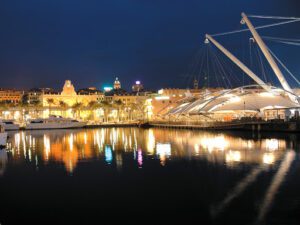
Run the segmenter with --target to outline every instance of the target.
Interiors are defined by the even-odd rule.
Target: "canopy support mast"
[[[253,37],[262,51],[264,55],[269,63],[271,67],[281,84],[284,90],[285,90],[290,93],[288,95],[291,100],[296,103],[299,103],[298,99],[294,96],[291,94],[294,94],[293,90],[292,90],[281,71],[276,63],[274,59],[270,53],[267,47],[258,33],[248,18],[245,13],[242,13],[242,23],[246,23],[253,36]]]
[[[206,39],[210,41],[221,51],[231,60],[239,67],[248,75],[258,84],[267,91],[271,91],[271,89],[269,85],[268,85],[263,81],[255,74],[244,64],[237,58],[231,53],[226,49],[212,37],[210,35],[206,34]]]

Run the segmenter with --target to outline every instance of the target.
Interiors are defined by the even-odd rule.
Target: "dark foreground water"
[[[8,148],[0,151],[0,225],[19,224],[142,224],[229,224],[300,224],[300,182],[299,143],[297,135],[268,136],[249,133],[211,133],[199,131],[127,128],[105,129],[34,131],[10,133]]]

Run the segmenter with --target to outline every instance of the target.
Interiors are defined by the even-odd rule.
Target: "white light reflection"
[[[146,138],[147,144],[147,151],[149,155],[153,155],[154,154],[155,146],[155,138],[154,133],[152,129],[151,128],[148,132],[148,137]]]
[[[44,142],[44,149],[46,157],[46,161],[47,160],[49,159],[50,147],[50,139],[48,135],[44,134],[44,138],[43,136]]]
[[[223,151],[228,146],[228,142],[222,134],[221,136],[213,137],[204,137],[200,139],[200,144],[203,148],[209,150],[207,151],[212,152],[214,150],[221,150]]]
[[[268,164],[274,164],[275,160],[275,157],[273,153],[264,153],[263,156],[263,163]]]
[[[241,161],[241,153],[238,151],[228,150],[230,151],[226,152],[226,162],[237,162]]]
[[[279,149],[279,141],[276,139],[266,139],[265,144],[266,142],[266,149],[270,151],[274,151]]]
[[[156,148],[156,152],[159,157],[160,157],[161,165],[165,166],[166,158],[168,158],[170,155],[171,157],[171,144],[169,143],[157,143]]]
[[[260,208],[258,218],[257,217],[258,222],[261,222],[264,218],[267,213],[280,186],[284,180],[285,177],[295,157],[295,152],[293,151],[288,151],[285,156],[284,160],[281,162],[279,170],[277,172],[273,178],[271,183],[268,189],[262,202],[262,204]]]
[[[227,207],[232,201],[233,200],[242,194],[249,185],[255,181],[257,177],[264,169],[260,167],[254,169],[243,179],[231,190],[223,201],[214,208],[212,208],[211,213],[213,217],[215,217]]]

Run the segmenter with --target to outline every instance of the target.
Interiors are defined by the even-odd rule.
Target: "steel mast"
[[[230,59],[247,74],[257,83],[263,88],[267,91],[271,91],[271,89],[269,85],[268,85],[255,74],[244,64],[237,58],[231,53],[226,49],[212,37],[210,35],[206,34],[206,39],[210,41],[221,51]]]
[[[270,53],[267,47],[258,33],[255,29],[254,27],[245,13],[243,13],[241,14],[242,18],[242,23],[246,23],[253,36],[253,37],[262,51],[269,63],[272,69],[279,80],[284,90],[285,90],[290,93],[288,95],[291,100],[296,103],[299,103],[298,99],[294,96],[291,94],[294,94],[293,90],[292,90],[281,71]]]

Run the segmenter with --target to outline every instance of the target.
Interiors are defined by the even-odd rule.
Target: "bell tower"
[[[114,82],[114,89],[120,89],[121,88],[121,84],[118,78],[117,76]]]

